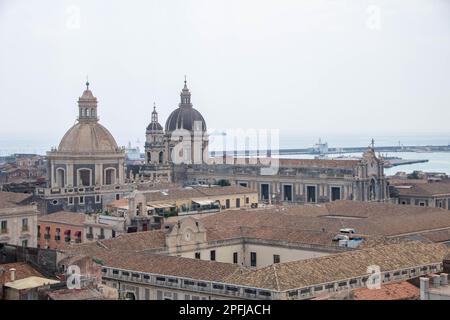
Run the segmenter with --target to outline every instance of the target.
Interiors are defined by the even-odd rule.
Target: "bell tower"
[[[156,106],[154,102],[153,111],[151,115],[151,121],[147,128],[146,133],[145,154],[146,164],[163,164],[167,162],[167,154],[164,141],[164,133],[163,128],[158,121],[158,114],[156,110]]]
[[[86,85],[86,89],[83,93],[81,97],[79,97],[78,102],[79,113],[78,120],[81,122],[87,122],[91,121],[98,122],[97,111],[97,98],[93,96],[92,92],[89,89],[89,83],[87,80]]]

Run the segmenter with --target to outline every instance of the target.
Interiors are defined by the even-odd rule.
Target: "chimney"
[[[420,277],[420,300],[428,300],[429,296],[428,294],[429,288],[429,278],[425,277]]]
[[[432,282],[433,288],[439,288],[440,286],[440,279],[441,279],[440,275],[434,274],[432,276]]]
[[[12,282],[16,280],[16,270],[15,268],[11,268],[10,270],[9,268],[11,281]]]
[[[442,273],[440,274],[441,280],[441,285],[444,286],[448,285],[448,274],[446,273]]]

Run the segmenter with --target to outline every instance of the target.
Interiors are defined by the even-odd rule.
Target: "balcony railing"
[[[92,240],[94,237],[95,236],[91,233],[87,233],[86,236],[87,239]]]
[[[61,240],[61,236],[59,235],[55,235],[55,239],[56,241],[60,241]]]
[[[70,242],[71,241],[71,237],[70,236],[66,236],[65,239],[66,242]]]
[[[51,238],[51,235],[49,234],[45,234],[44,237],[47,241],[48,240]]]
[[[101,239],[105,239],[105,235],[100,234],[96,237],[101,240]]]
[[[8,233],[8,229],[7,228],[3,228],[1,229],[0,230],[0,234],[4,234]]]
[[[75,241],[77,243],[81,243],[81,238],[76,238]]]
[[[24,225],[23,227],[22,225],[22,232],[26,232],[30,230],[29,229],[28,225]]]

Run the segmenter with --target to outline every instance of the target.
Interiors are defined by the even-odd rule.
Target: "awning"
[[[71,231],[69,230],[65,230],[64,233],[66,235],[70,235]]]
[[[81,231],[76,231],[75,234],[76,237],[80,237],[81,235]]]
[[[154,208],[159,209],[172,208],[176,206],[172,204],[167,204],[164,203],[160,204],[154,204],[150,205]]]
[[[198,204],[202,206],[211,205],[215,203],[217,201],[211,200],[202,200],[192,199],[193,202]]]

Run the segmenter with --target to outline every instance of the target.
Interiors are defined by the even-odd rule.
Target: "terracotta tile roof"
[[[445,242],[450,241],[450,229],[446,229],[444,230],[439,230],[421,233],[417,234],[420,236],[433,242]]]
[[[354,295],[354,300],[418,300],[420,297],[420,289],[415,286],[407,281],[402,281],[404,282],[393,283],[382,285],[380,289],[359,288],[353,291]]]
[[[39,277],[44,277],[41,273],[26,263],[24,262],[18,262],[14,263],[0,264],[0,285],[2,285],[7,282],[11,282],[10,275],[10,271],[8,271],[12,268],[16,269],[15,278],[17,280],[23,279],[34,276]]]
[[[437,244],[425,244],[417,242],[406,242],[408,243],[395,244],[360,250],[341,253],[310,259],[275,264],[261,269],[235,273],[226,280],[244,285],[283,291],[359,277],[367,275],[367,267],[371,265],[379,265],[382,272],[435,263],[441,263],[450,250],[445,245]]]
[[[146,199],[148,202],[157,201],[173,201],[183,199],[187,199],[209,197],[220,196],[224,195],[245,194],[253,193],[257,192],[247,187],[237,186],[226,186],[222,187],[218,186],[204,187],[199,187],[195,187],[185,188],[179,188],[163,190],[155,192],[149,192],[145,193]]]
[[[84,288],[80,289],[64,289],[53,291],[48,293],[48,297],[52,300],[104,300],[104,298],[100,292],[91,288]]]
[[[120,256],[128,252],[132,252],[134,253],[148,250],[164,248],[165,246],[165,232],[162,230],[153,230],[151,231],[123,234],[122,234],[115,238],[108,239],[99,241],[79,244],[70,244],[63,247],[62,250],[74,255],[84,255],[102,257],[110,255],[115,255]]]
[[[27,200],[32,198],[32,194],[28,194],[9,192],[0,192],[0,209],[9,208],[19,207],[23,205],[28,204]]]
[[[41,215],[38,218],[38,223],[58,223],[71,225],[76,226],[83,226],[84,222],[85,222],[86,216],[84,213],[68,212],[63,211],[59,211],[59,212],[49,214]]]
[[[359,160],[337,160],[315,159],[280,159],[280,166],[285,167],[304,167],[308,168],[312,167],[329,168],[353,168],[357,166],[360,162]]]
[[[107,204],[108,207],[127,207],[128,205],[128,200],[127,198],[123,198],[121,199],[112,201]]]
[[[450,216],[446,210],[435,208],[427,208],[415,206],[407,206],[383,203],[374,203],[351,201],[338,201],[318,206],[310,205],[286,207],[278,207],[260,210],[249,210],[227,211],[201,218],[207,230],[207,237],[208,241],[234,238],[244,236],[242,228],[247,228],[253,237],[265,239],[276,239],[295,242],[307,241],[316,244],[330,244],[332,236],[338,233],[341,228],[354,228],[358,233],[374,237],[395,236],[408,233],[418,233],[428,230],[446,228],[450,229]]]
[[[217,281],[221,282],[239,270],[245,270],[241,266],[234,264],[179,257],[148,253],[130,254],[119,256],[112,256],[104,257],[102,261],[109,267],[124,269],[134,271],[145,272],[169,276],[183,277],[208,281]]]
[[[353,168],[357,166],[360,161],[358,160],[340,160],[336,159],[332,160],[326,159],[298,159],[276,158],[262,158],[261,156],[260,161],[261,165],[266,165],[270,163],[278,160],[281,167],[292,167],[315,168],[313,167],[322,168]],[[209,164],[223,164],[223,157],[216,157],[212,158],[209,158]],[[256,165],[251,162],[249,164],[245,164],[245,157],[241,157],[236,159],[237,165],[245,165],[249,166]],[[234,164],[234,157],[226,157],[225,164]],[[250,158],[250,161],[257,161]]]
[[[446,195],[450,195],[450,179],[437,182],[421,183],[411,183],[407,181],[403,183],[395,185],[396,189],[400,195],[411,196],[429,196]]]

